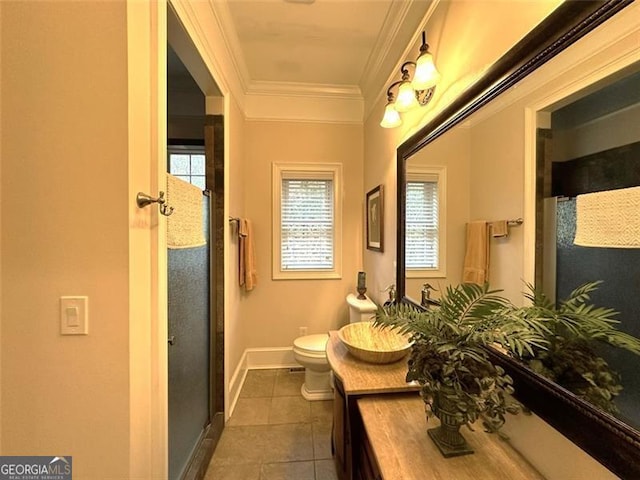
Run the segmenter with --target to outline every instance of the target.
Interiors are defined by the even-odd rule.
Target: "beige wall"
[[[489,221],[521,218],[523,216],[524,186],[524,105],[520,103],[504,110],[471,128],[471,163],[470,220],[484,220]],[[523,281],[523,247],[524,229],[520,227],[511,227],[507,238],[490,239],[490,269],[489,282],[493,288],[504,290],[504,294],[518,304],[524,300],[521,294],[525,289]]]
[[[226,324],[225,336],[227,344],[227,363],[225,367],[227,379],[235,372],[246,347],[243,334],[243,318],[241,311],[244,297],[239,286],[238,263],[238,245],[237,224],[227,222],[227,231],[225,281],[225,287],[227,292],[228,304],[225,312]],[[234,100],[229,99],[225,126],[227,131],[225,140],[228,147],[229,160],[227,167],[228,212],[231,217],[245,217],[245,197],[247,193],[245,161],[245,147],[246,137],[245,118]]]
[[[4,455],[73,455],[75,478],[126,478],[129,474],[129,227],[127,101],[127,30],[126,5],[122,2],[83,3],[2,2],[2,164],[1,195],[2,217],[2,429]],[[89,296],[89,336],[60,336],[59,331],[59,297],[65,295],[85,295]]]
[[[258,284],[254,290],[243,294],[240,325],[246,348],[259,347],[290,347],[299,333],[298,326],[307,326],[309,334],[326,332],[346,323],[348,316],[345,298],[348,293],[355,291],[357,271],[361,267],[363,219],[362,159],[363,155],[362,126],[355,125],[285,122],[247,121],[243,137],[245,152],[244,198],[245,206],[244,213],[253,223],[255,238]],[[272,195],[271,172],[273,162],[341,163],[343,168],[343,208],[342,245],[343,251],[342,280],[271,280]]]
[[[364,270],[367,274],[368,294],[375,302],[383,303],[388,295],[383,291],[390,285],[396,283],[395,259],[396,255],[396,207],[397,203],[396,176],[396,146],[399,142],[400,130],[396,129],[384,130],[379,125],[380,119],[372,115],[366,120],[364,127],[364,166],[363,171],[364,193],[382,184],[384,191],[384,251],[380,252],[364,249],[363,260]]]
[[[627,127],[634,124],[640,116],[640,103],[627,108],[587,122],[578,124],[569,129],[554,129],[552,157],[554,161],[562,161],[571,160],[605,150],[626,145],[640,140],[640,129]]]

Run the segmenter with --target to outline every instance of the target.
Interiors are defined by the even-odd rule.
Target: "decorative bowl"
[[[349,324],[341,328],[338,332],[339,338],[353,356],[368,363],[381,364],[391,363],[400,360],[407,354],[413,343],[409,341],[409,335],[403,335],[387,327],[374,327],[372,321],[364,321]]]

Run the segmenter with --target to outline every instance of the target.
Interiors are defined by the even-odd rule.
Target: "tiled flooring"
[[[205,476],[205,480],[337,480],[331,449],[332,401],[307,401],[301,396],[300,389],[304,379],[304,373],[280,370],[252,370],[248,373],[233,414],[225,428]]]

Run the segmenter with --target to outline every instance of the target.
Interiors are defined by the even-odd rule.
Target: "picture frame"
[[[384,210],[383,195],[383,186],[379,185],[368,192],[367,191],[365,204],[366,206],[366,222],[365,226],[366,232],[366,248],[370,250],[384,252],[384,231],[383,214]]]

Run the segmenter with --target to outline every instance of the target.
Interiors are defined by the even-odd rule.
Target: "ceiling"
[[[398,61],[419,34],[433,0],[210,0],[221,21],[222,32],[229,46],[246,93],[268,90],[272,92],[318,94],[329,91],[341,91],[361,98],[370,93],[378,94],[388,80]]]

